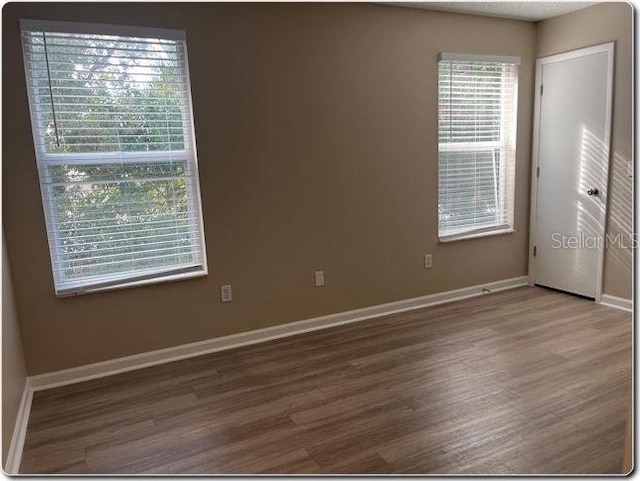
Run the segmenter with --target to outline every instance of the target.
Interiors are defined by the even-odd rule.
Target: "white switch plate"
[[[324,271],[316,271],[315,274],[315,285],[316,287],[320,287],[324,286]]]
[[[232,299],[232,289],[231,285],[222,285],[221,288],[221,302],[225,303],[226,302],[230,302]]]
[[[432,266],[432,255],[430,254],[426,254],[425,257],[425,267],[426,269],[430,269]]]

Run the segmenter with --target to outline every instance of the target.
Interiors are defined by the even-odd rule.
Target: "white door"
[[[534,283],[600,300],[606,212],[606,198],[608,177],[612,83],[613,43],[539,59],[537,63],[537,82],[533,164],[531,248],[530,256],[531,276]]]

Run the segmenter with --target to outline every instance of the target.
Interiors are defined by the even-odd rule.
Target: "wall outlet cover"
[[[433,263],[433,259],[431,254],[426,254],[425,257],[425,268],[428,269],[432,267]]]
[[[222,285],[221,288],[221,302],[225,303],[226,302],[230,302],[232,299],[232,288],[230,284],[226,284],[228,285]]]

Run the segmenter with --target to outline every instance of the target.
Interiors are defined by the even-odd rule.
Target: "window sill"
[[[475,239],[479,238],[486,237],[501,235],[506,235],[516,233],[515,229],[509,228],[505,228],[507,229],[502,229],[490,231],[475,233],[466,233],[454,234],[443,236],[438,239],[439,243],[448,243],[463,240]]]
[[[88,286],[73,288],[66,288],[56,292],[56,297],[61,298],[70,297],[87,294],[139,287],[143,286],[177,281],[202,277],[206,277],[209,273],[205,267],[193,271],[177,273],[158,274],[155,276],[137,280],[127,281],[126,279],[114,284]]]

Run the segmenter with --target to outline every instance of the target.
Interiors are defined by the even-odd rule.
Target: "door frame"
[[[604,142],[608,153],[605,168],[605,177],[601,198],[604,205],[604,220],[600,234],[605,239],[608,216],[608,194],[609,174],[611,159],[611,134],[613,91],[613,76],[615,41],[539,58],[536,61],[534,95],[533,141],[532,146],[531,169],[531,186],[529,240],[528,277],[530,286],[535,284],[535,265],[534,246],[537,223],[537,199],[539,155],[540,112],[542,76],[543,66],[552,63],[581,57],[598,53],[607,53],[607,82]],[[595,302],[600,303],[602,299],[605,244],[604,239],[597,248],[597,262]]]

